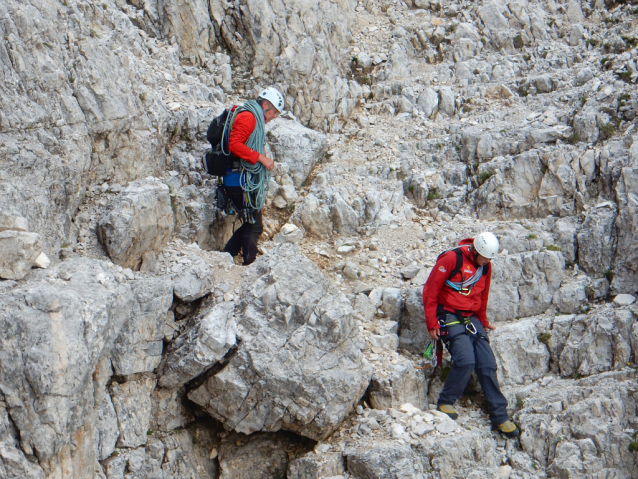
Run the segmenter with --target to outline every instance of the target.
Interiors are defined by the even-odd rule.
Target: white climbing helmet
[[[284,106],[284,100],[283,96],[276,88],[272,87],[268,87],[259,94],[259,98],[269,101],[275,108],[280,113],[282,113]]]
[[[493,233],[489,232],[481,232],[474,240],[473,245],[476,251],[482,256],[486,258],[491,259],[495,257],[498,253],[499,249],[499,242],[497,238]]]

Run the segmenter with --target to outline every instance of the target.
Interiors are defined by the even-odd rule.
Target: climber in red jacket
[[[248,265],[255,261],[257,253],[257,241],[263,231],[263,225],[261,205],[256,207],[247,196],[252,194],[246,191],[246,182],[251,173],[242,172],[239,162],[239,158],[253,165],[261,164],[268,172],[274,168],[274,161],[263,154],[265,143],[265,136],[264,125],[274,119],[284,110],[284,98],[278,90],[270,86],[262,91],[256,101],[247,102],[234,117],[229,138],[229,148],[230,152],[236,160],[223,178],[224,190],[238,211],[242,224],[233,234],[224,247],[224,252],[229,252],[234,258],[241,250],[243,258],[243,265]]]
[[[497,255],[500,243],[494,234],[485,231],[475,238],[462,240],[458,247],[440,255],[423,288],[423,301],[428,332],[433,340],[442,340],[452,357],[452,366],[437,402],[437,409],[455,420],[459,415],[452,405],[462,396],[473,371],[475,371],[487,402],[492,425],[508,437],[516,437],[521,433],[507,415],[507,402],[500,390],[496,374],[496,362],[485,331],[496,329],[487,320],[486,313],[491,277],[491,259]]]

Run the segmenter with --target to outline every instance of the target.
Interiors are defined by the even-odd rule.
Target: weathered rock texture
[[[241,346],[222,371],[216,374],[187,396],[199,404],[228,428],[248,434],[257,431],[289,430],[314,439],[325,439],[339,425],[353,405],[364,393],[370,378],[371,370],[362,356],[358,344],[360,340],[349,302],[331,286],[314,264],[298,254],[294,245],[285,244],[276,248],[271,254],[260,259],[249,269],[241,289],[239,312],[243,317],[237,334],[241,341]]]
[[[172,235],[174,222],[168,187],[155,177],[132,182],[109,207],[108,212],[99,220],[97,232],[101,242],[112,261],[124,267],[139,269],[144,253],[160,250]]]
[[[0,5],[0,278],[0,476],[14,479],[287,477],[534,478],[634,478],[636,433],[637,294],[638,53],[635,7],[630,2],[584,1],[288,0],[283,1],[7,0]],[[490,428],[475,381],[470,382],[455,422],[431,408],[442,386],[440,371],[427,368],[420,355],[427,341],[420,292],[439,254],[485,229],[497,233],[503,251],[494,261],[488,316],[499,328],[489,334],[510,412],[522,431],[520,441],[506,441]],[[219,251],[232,232],[234,219],[215,208],[216,180],[202,171],[206,126],[223,108],[253,98],[268,84],[284,92],[288,112],[268,125],[266,154],[274,160],[259,261],[244,270]]]

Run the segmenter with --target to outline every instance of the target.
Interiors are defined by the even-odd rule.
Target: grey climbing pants
[[[438,405],[453,405],[462,395],[468,383],[473,371],[475,371],[487,403],[491,422],[494,426],[501,424],[509,419],[507,412],[507,401],[500,390],[496,374],[496,361],[488,341],[486,332],[482,324],[476,316],[472,316],[471,321],[477,333],[472,335],[463,325],[465,331],[459,330],[455,333],[442,337],[444,343],[452,357],[452,366],[437,402]]]

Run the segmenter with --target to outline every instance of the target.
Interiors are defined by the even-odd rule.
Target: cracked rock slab
[[[241,345],[226,367],[188,395],[189,399],[205,408],[209,414],[223,423],[226,428],[249,434],[257,431],[272,432],[285,429],[316,440],[325,439],[334,431],[364,393],[370,381],[371,369],[361,354],[361,340],[350,303],[323,275],[315,264],[300,254],[294,245],[283,244],[259,259],[246,271],[241,290],[242,295],[237,316]]]

